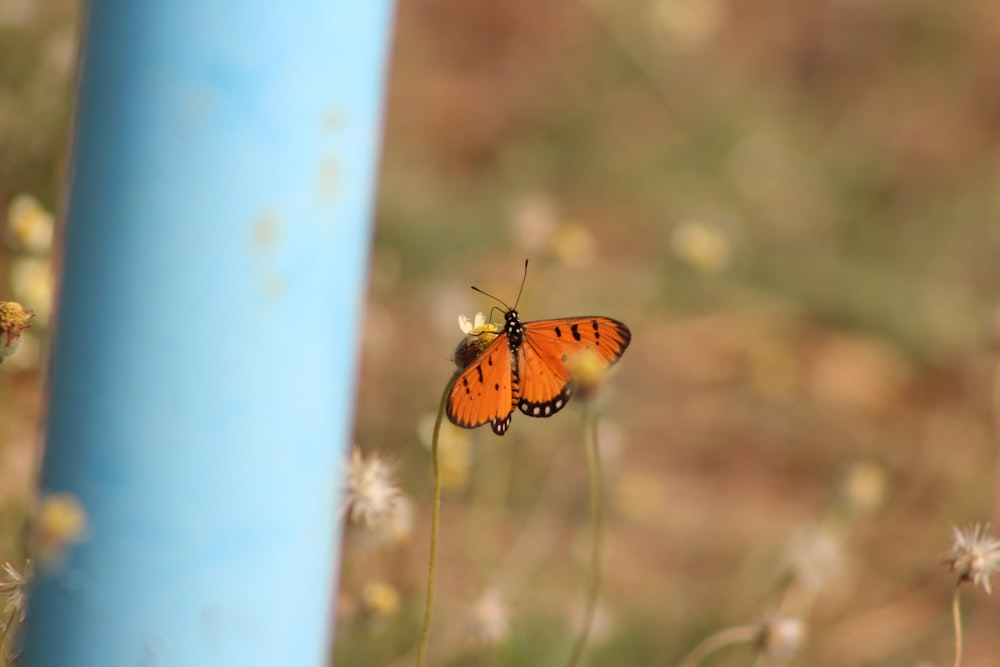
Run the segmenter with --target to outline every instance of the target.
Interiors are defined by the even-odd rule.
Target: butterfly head
[[[505,312],[505,322],[504,331],[508,336],[508,344],[512,350],[516,350],[521,344],[523,340],[524,332],[523,326],[520,320],[516,309],[510,309]]]

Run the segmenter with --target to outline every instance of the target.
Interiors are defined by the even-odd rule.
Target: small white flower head
[[[469,632],[477,641],[488,644],[496,644],[506,639],[509,633],[509,611],[499,589],[494,586],[486,589],[470,609],[468,623]]]
[[[804,642],[806,634],[805,624],[799,618],[789,618],[775,617],[762,624],[756,640],[758,651],[772,661],[783,662],[787,660],[799,650]]]
[[[474,335],[485,326],[486,322],[484,314],[478,311],[472,320],[461,314],[458,317],[459,327],[462,332],[467,335]]]
[[[26,611],[25,598],[25,593],[32,576],[32,565],[30,559],[26,562],[23,574],[19,572],[11,563],[5,562],[3,567],[4,577],[0,584],[0,593],[6,594],[7,600],[4,610],[4,614],[9,615],[13,612],[18,612],[20,622],[24,620]]]
[[[990,524],[975,523],[962,530],[953,526],[954,542],[950,550],[944,557],[951,571],[958,573],[958,584],[968,581],[976,585],[981,585],[987,594],[991,594],[990,576],[1000,569],[1000,541],[992,536]]]
[[[344,508],[350,520],[371,527],[392,514],[395,509],[400,493],[393,478],[392,466],[376,455],[371,455],[366,458],[356,446],[347,465]]]
[[[454,355],[454,361],[459,368],[465,368],[483,352],[489,344],[493,342],[502,330],[499,324],[488,322],[482,312],[478,312],[471,321],[463,315],[458,316],[459,327],[464,336],[456,348]]]

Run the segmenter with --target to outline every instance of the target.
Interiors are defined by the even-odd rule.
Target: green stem
[[[597,601],[602,586],[603,568],[602,558],[603,504],[602,479],[598,435],[598,421],[596,412],[588,408],[585,413],[584,436],[588,467],[592,527],[589,577],[583,624],[566,667],[576,667],[582,657],[590,635],[596,609]]]
[[[450,390],[460,371],[456,371],[447,384],[442,396],[433,429],[431,445],[431,449],[433,476],[433,496],[431,532],[425,608],[422,631],[418,654],[417,667],[423,667],[428,643],[433,609],[436,567],[437,547],[439,531],[440,515],[441,484],[438,448],[440,430],[444,416],[446,403]]]

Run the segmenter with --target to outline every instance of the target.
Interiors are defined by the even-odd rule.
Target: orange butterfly
[[[549,417],[564,408],[574,391],[574,384],[567,363],[573,356],[589,351],[602,369],[618,361],[630,343],[631,333],[626,325],[613,319],[599,316],[574,317],[521,323],[516,307],[510,308],[501,302],[505,307],[503,332],[483,331],[477,334],[481,339],[459,346],[455,361],[465,367],[450,388],[445,410],[450,421],[460,427],[473,428],[489,423],[494,433],[502,436],[509,427],[515,407],[528,416]]]

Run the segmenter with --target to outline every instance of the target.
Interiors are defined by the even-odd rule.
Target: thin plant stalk
[[[12,635],[11,630],[15,624],[15,620],[19,611],[16,609],[12,609],[3,627],[2,634],[0,634],[0,650],[2,654],[5,666],[12,664],[12,660],[9,659],[7,648],[8,639]]]
[[[960,597],[959,598],[960,588],[960,584],[955,587],[952,604],[952,613],[954,626],[955,644],[955,655],[953,667],[959,667],[961,663],[963,648],[963,642],[961,620]]]
[[[444,416],[447,397],[454,382],[459,374],[458,370],[448,382],[442,395],[433,430],[431,444],[431,452],[433,476],[433,492],[432,515],[427,582],[427,590],[422,633],[418,652],[417,667],[423,667],[425,660],[429,637],[434,601],[437,549],[440,519],[441,481],[438,449],[440,430]]]
[[[584,417],[584,436],[588,467],[591,517],[591,543],[588,582],[583,623],[566,667],[576,667],[583,655],[590,636],[603,577],[602,547],[603,543],[603,498],[602,475],[598,436],[598,419],[595,411],[587,407]]]
[[[996,481],[1000,482],[1000,360],[998,360],[994,369],[991,403],[992,410],[993,432],[996,460],[995,467]],[[1000,483],[995,485],[997,490],[995,494],[993,512],[993,519],[996,524],[1000,526]]]
[[[750,625],[744,625],[722,630],[711,635],[695,646],[680,663],[679,667],[695,667],[711,654],[728,645],[752,643],[757,640],[760,630],[758,626]]]

